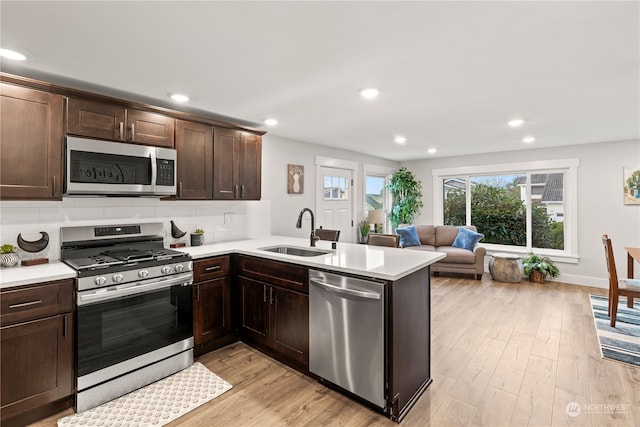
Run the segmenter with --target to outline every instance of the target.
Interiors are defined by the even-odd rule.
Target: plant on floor
[[[547,276],[554,278],[559,275],[559,269],[549,257],[545,257],[532,253],[522,260],[525,275],[528,275],[531,281],[537,283],[544,283]]]
[[[393,196],[393,200],[391,212],[389,218],[394,229],[400,224],[412,224],[415,216],[420,214],[420,211],[423,206],[421,199],[422,195],[422,185],[421,181],[415,179],[414,174],[405,167],[402,167],[394,173],[386,187]]]

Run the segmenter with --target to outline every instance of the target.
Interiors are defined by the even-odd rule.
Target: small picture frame
[[[623,179],[624,201],[624,205],[640,205],[640,166],[634,168],[632,167],[623,167]]]
[[[287,194],[304,194],[304,166],[300,165],[288,164],[287,169]]]

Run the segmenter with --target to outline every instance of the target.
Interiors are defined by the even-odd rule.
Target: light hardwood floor
[[[589,292],[606,295],[606,290],[549,282],[543,285],[529,283],[509,284],[492,281],[486,273],[481,282],[452,276],[432,278],[432,372],[434,381],[401,424],[405,426],[631,426],[640,425],[640,369],[601,358],[588,298]],[[170,424],[174,426],[393,426],[397,424],[335,392],[241,343],[237,343],[201,357],[199,361],[234,385],[231,390]],[[34,424],[39,427],[54,426],[57,418],[72,413],[68,411]],[[576,401],[582,410],[577,417],[568,417],[566,407]]]

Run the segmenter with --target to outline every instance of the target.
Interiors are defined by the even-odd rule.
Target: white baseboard
[[[547,278],[547,281],[554,281],[558,282],[591,287],[595,287],[599,288],[608,289],[609,285],[608,279],[594,277],[569,274],[565,274],[561,273],[557,278],[551,279]],[[485,264],[485,272],[489,272],[488,264]]]

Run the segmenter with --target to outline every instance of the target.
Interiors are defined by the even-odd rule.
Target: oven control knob
[[[141,270],[138,272],[138,276],[141,278],[147,278],[149,274],[150,273],[146,270]]]
[[[164,274],[169,274],[171,271],[171,267],[169,266],[164,266],[161,268],[161,272]]]
[[[122,274],[118,273],[112,276],[112,280],[116,283],[119,283],[123,281],[124,277]]]
[[[94,283],[99,286],[102,286],[106,284],[106,278],[102,276],[101,276],[94,278]]]
[[[181,264],[179,264],[175,266],[175,271],[179,273],[183,272],[184,270],[184,266]]]

